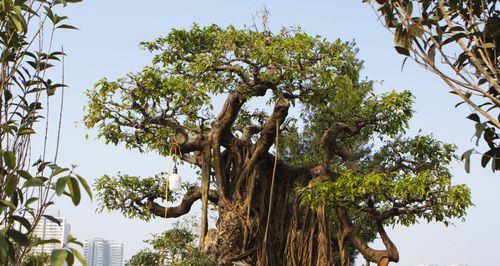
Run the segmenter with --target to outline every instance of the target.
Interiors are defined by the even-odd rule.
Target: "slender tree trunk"
[[[204,145],[206,146],[203,152],[203,157],[202,178],[201,183],[202,205],[202,215],[200,233],[199,242],[199,246],[203,249],[204,244],[206,235],[208,230],[208,197],[210,181],[211,163],[211,156],[210,145]]]
[[[350,257],[347,244],[347,235],[345,235],[342,231],[338,233],[338,245],[339,249],[340,261],[341,266],[349,266],[350,264]]]

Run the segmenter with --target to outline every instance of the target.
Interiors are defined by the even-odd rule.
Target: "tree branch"
[[[354,247],[360,251],[364,258],[372,262],[378,263],[380,261],[384,258],[386,258],[394,262],[399,262],[399,255],[398,251],[396,247],[392,242],[387,235],[380,222],[377,222],[377,228],[384,244],[387,250],[377,250],[370,247],[366,244],[361,235],[355,228],[345,208],[339,206],[335,208],[335,209],[340,222],[343,229],[348,236],[350,240]]]
[[[155,202],[152,199],[147,201],[145,204],[140,201],[135,201],[136,204],[148,210],[156,216],[164,218],[176,218],[189,213],[190,210],[194,202],[202,198],[202,192],[199,186],[192,186],[188,188],[188,189],[181,202],[178,206],[166,208]],[[218,204],[218,196],[216,191],[210,190],[208,196],[208,200],[215,204]]]
[[[240,190],[257,163],[259,162],[268,151],[273,144],[275,139],[276,131],[276,124],[281,125],[284,121],[288,113],[290,102],[285,99],[281,98],[276,101],[273,113],[272,113],[267,122],[263,125],[261,133],[259,138],[253,148],[252,153],[250,158],[247,162],[241,173],[236,185],[236,190],[235,192],[238,198],[241,198]]]

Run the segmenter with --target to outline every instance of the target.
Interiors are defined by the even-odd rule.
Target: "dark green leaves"
[[[9,254],[13,254],[14,250],[10,249],[10,244],[6,238],[5,234],[1,233],[0,234],[0,261],[4,262],[10,255],[11,257],[13,256]]]
[[[14,229],[8,229],[7,234],[8,237],[12,239],[19,245],[23,246],[27,246],[29,243],[29,241],[27,235],[20,232]]]
[[[61,221],[58,219],[50,215],[43,215],[43,217],[56,224],[60,226],[61,225]]]
[[[408,49],[403,47],[397,46],[394,47],[398,53],[406,56],[410,56],[410,53]]]
[[[472,113],[474,114],[470,114],[470,115],[466,117],[469,119],[476,122],[476,123],[480,123],[480,120],[479,115],[476,114],[476,113]]]
[[[69,182],[68,180],[67,185],[69,189],[69,193],[72,199],[74,205],[77,206],[79,205],[81,198],[81,196],[79,184],[77,179],[73,177],[69,177]]]
[[[14,153],[15,152],[9,151],[4,151],[3,154],[3,158],[4,162],[8,168],[13,169],[15,168],[17,163],[16,162],[16,157]]]
[[[15,191],[16,188],[18,183],[18,178],[16,175],[10,174],[9,174],[6,179],[5,186],[5,192],[7,196],[12,196]]]
[[[63,24],[58,26],[55,28],[62,29],[68,29],[77,30],[78,28],[74,26],[65,24]]]
[[[26,230],[30,231],[32,230],[31,225],[31,223],[24,217],[19,216],[15,215],[14,215],[10,217],[10,219],[18,222],[23,226],[24,226]]]

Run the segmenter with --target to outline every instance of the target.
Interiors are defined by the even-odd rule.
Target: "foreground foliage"
[[[487,145],[487,150],[483,151],[474,149],[467,150],[462,157],[465,161],[465,171],[470,172],[470,157],[474,154],[481,154],[481,166],[486,167],[489,162],[493,171],[500,170],[500,137],[497,131],[500,127],[499,117],[500,95],[500,70],[498,49],[500,45],[500,10],[498,6],[498,1],[492,0],[449,1],[437,0],[378,0],[377,8],[385,27],[389,29],[394,35],[395,48],[399,53],[411,58],[418,64],[435,74],[443,80],[454,95],[458,96],[461,100],[455,107],[465,103],[471,108],[472,112],[467,118],[473,121],[475,126],[476,147],[482,139]]]
[[[31,255],[25,259],[33,246],[59,242],[57,239],[36,240],[33,231],[41,219],[45,218],[55,223],[59,223],[58,219],[45,214],[48,207],[54,204],[55,198],[64,195],[70,198],[75,206],[79,205],[83,188],[91,196],[90,188],[84,179],[75,173],[73,168],[60,167],[56,163],[59,145],[59,132],[54,156],[47,153],[49,104],[50,99],[65,86],[49,78],[54,65],[63,59],[64,52],[53,49],[52,44],[56,30],[75,28],[66,24],[67,17],[55,14],[57,7],[80,1],[5,0],[0,2],[0,99],[0,213],[0,265],[20,265],[29,262],[38,255]],[[50,255],[51,265],[73,264],[76,258],[85,264],[81,255],[70,244],[81,244],[71,236],[61,249],[56,250]],[[34,139],[37,133],[39,139]],[[34,131],[39,128],[39,132]]]
[[[347,266],[355,248],[368,260],[382,265],[400,260],[398,250],[385,231],[386,226],[396,224],[410,225],[418,222],[418,218],[447,223],[464,216],[467,207],[471,205],[469,189],[462,185],[452,185],[448,167],[454,156],[455,147],[440,142],[431,136],[403,137],[413,112],[411,108],[413,98],[408,91],[392,91],[378,95],[373,92],[373,83],[359,77],[362,64],[356,57],[356,51],[352,44],[309,36],[299,29],[282,29],[279,33],[212,26],[201,28],[195,24],[190,30],[174,30],[164,38],[142,44],[154,54],[152,65],[115,81],[104,79],[88,92],[89,102],[85,119],[87,126],[98,128],[100,136],[110,143],[124,143],[128,148],[155,152],[176,158],[200,170],[201,186],[193,185],[187,188],[179,206],[165,208],[162,204],[166,197],[164,181],[160,175],[148,178],[124,175],[102,177],[97,182],[98,196],[103,208],[121,211],[125,216],[149,219],[153,217],[172,218],[187,214],[196,200],[202,200],[200,246],[204,251],[217,255],[219,265],[241,261],[254,265],[331,265],[339,261]],[[216,228],[208,230],[207,215],[209,201],[217,207],[218,217]],[[385,248],[377,251],[368,245],[377,234],[382,238]],[[215,104],[220,98],[225,101],[221,107]],[[263,109],[252,109],[257,104]],[[220,109],[217,115],[212,110]]]
[[[23,259],[22,266],[46,266],[50,265],[51,259],[50,260],[50,255],[46,253],[28,253]]]

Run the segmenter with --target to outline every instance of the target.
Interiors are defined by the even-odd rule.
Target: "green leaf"
[[[475,128],[476,129],[475,134],[476,139],[477,137],[476,146],[478,146],[479,145],[479,141],[482,134],[487,125],[486,122],[484,123],[476,123]]]
[[[29,135],[37,133],[32,129],[30,128],[23,128],[19,130],[17,134],[20,136],[25,135]]]
[[[54,266],[63,266],[64,263],[68,255],[68,251],[67,251],[63,249],[55,249],[57,250],[53,250],[51,256],[51,265]]]
[[[3,157],[4,161],[8,168],[13,169],[16,167],[16,157],[14,152],[10,151],[4,151],[3,153]]]
[[[37,201],[38,201],[38,198],[37,197],[33,197],[31,198],[30,198],[26,201],[25,206],[28,206]]]
[[[73,248],[70,248],[70,249],[73,254],[82,265],[82,266],[86,266],[88,265],[84,258],[79,251]]]
[[[408,49],[400,46],[394,46],[394,47],[398,53],[406,56],[410,56],[410,53]]]
[[[61,221],[58,219],[50,215],[43,215],[43,217],[44,217],[50,221],[55,223],[60,226],[61,225]]]
[[[89,195],[90,199],[92,199],[92,191],[90,187],[85,179],[79,175],[76,175],[80,183],[84,188],[88,195]]]
[[[10,208],[14,210],[18,208],[11,202],[7,200],[2,199],[1,201],[0,199],[0,204]]]
[[[66,262],[68,266],[72,266],[74,263],[75,259],[74,254],[68,251],[67,253]]]
[[[57,195],[60,196],[64,193],[66,186],[69,180],[69,178],[70,177],[66,176],[58,179],[56,183],[55,190]]]
[[[70,177],[70,182],[67,183],[69,189],[69,193],[75,206],[78,206],[80,202],[81,198],[81,194],[79,184],[77,179],[73,177]]]
[[[60,243],[60,240],[56,239],[44,239],[46,240],[41,240],[37,241],[39,242],[39,245],[49,244],[53,244],[53,243],[57,244]]]
[[[8,175],[5,186],[5,192],[7,196],[12,196],[15,191],[16,188],[18,183],[18,177],[15,175],[11,174],[9,175]]]
[[[465,118],[467,118],[471,120],[477,122],[475,123],[480,123],[480,120],[479,115],[475,114],[477,113],[474,113],[470,114],[470,115]]]
[[[63,24],[58,26],[55,28],[60,29],[67,29],[78,30],[78,28],[74,26],[66,24]]]
[[[31,223],[24,217],[19,216],[15,215],[14,215],[9,218],[11,219],[18,222],[22,225],[29,231],[31,230]]]
[[[18,170],[18,175],[27,180],[31,179],[33,178],[31,174],[28,172],[24,170]]]
[[[465,169],[467,173],[470,173],[470,158],[472,154],[474,151],[474,149],[470,149],[463,153],[462,157],[460,158],[463,160],[465,160]]]
[[[9,253],[9,245],[10,247],[8,240],[6,239],[4,234],[0,234],[0,258],[7,258],[7,257]]]
[[[11,22],[13,23],[15,27],[18,32],[24,32],[25,30],[25,28],[26,22],[25,22],[23,17],[16,14],[10,14],[9,19],[10,17]]]
[[[462,38],[464,38],[468,35],[464,34],[466,33],[460,32],[456,34],[455,34],[451,37],[445,40],[441,45],[442,46],[444,46],[449,43],[454,42]]]
[[[66,168],[57,167],[55,168],[54,168],[50,176],[51,177],[57,176],[58,175],[69,170],[70,169]]]
[[[24,187],[28,187],[39,186],[43,185],[45,183],[47,179],[42,177],[35,177],[30,179],[23,184]]]
[[[10,238],[11,238],[17,243],[22,246],[28,246],[29,242],[28,237],[24,234],[16,230],[12,229],[8,229],[7,234]]]
[[[500,171],[500,158],[494,158],[492,161],[492,169],[495,173],[495,171]]]

